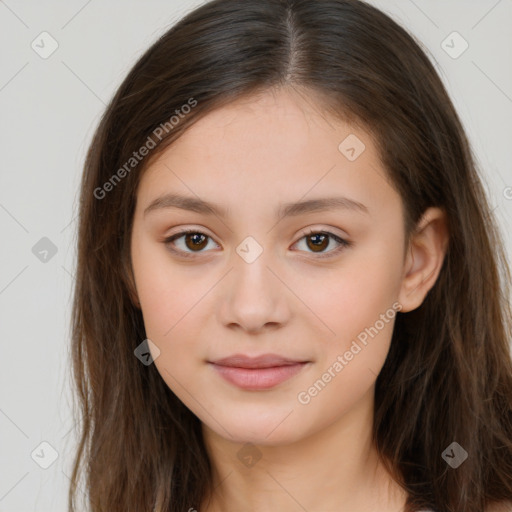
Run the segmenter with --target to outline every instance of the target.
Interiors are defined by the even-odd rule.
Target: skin
[[[154,362],[166,384],[202,422],[205,440],[213,466],[216,486],[210,502],[190,506],[203,512],[229,511],[267,512],[271,510],[321,512],[401,511],[406,495],[384,469],[371,441],[375,382],[389,350],[395,315],[343,368],[306,404],[298,402],[298,394],[308,390],[361,334],[397,303],[403,313],[419,307],[439,275],[448,242],[446,218],[442,210],[429,208],[406,249],[401,198],[388,180],[370,135],[363,128],[324,116],[311,96],[290,88],[275,90],[230,104],[205,116],[148,165],[138,188],[131,245],[136,301],[140,304],[148,337],[160,351]],[[299,374],[267,391],[245,391],[225,381],[206,361],[237,353],[252,355],[271,353],[311,361]],[[331,196],[343,196],[365,204],[368,213],[346,209],[311,212],[279,220],[274,212],[281,203]],[[214,202],[227,208],[227,218],[170,207],[143,212],[152,201],[166,193],[177,193]],[[309,229],[330,232],[353,243],[337,252],[340,245],[331,237],[317,253],[311,237],[306,236]],[[367,147],[351,162],[337,147],[350,134],[356,135]],[[209,236],[198,251],[184,236],[166,245],[165,238],[189,227]],[[250,235],[264,251],[250,264],[240,256],[236,249]],[[252,465],[241,462],[240,453],[260,459]],[[181,257],[170,251],[170,247],[193,254],[191,258]]]

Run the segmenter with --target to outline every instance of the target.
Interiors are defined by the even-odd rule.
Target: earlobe
[[[402,312],[412,311],[421,305],[429,291],[434,285],[442,268],[449,242],[449,236],[446,213],[441,209],[432,207],[426,210],[410,240],[407,256],[405,261],[403,279],[398,301],[402,304]]]

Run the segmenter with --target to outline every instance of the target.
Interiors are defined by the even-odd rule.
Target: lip
[[[288,358],[274,354],[266,354],[255,357],[250,357],[239,353],[229,357],[209,362],[212,366],[225,380],[242,389],[249,390],[262,390],[272,388],[289,379],[301,371],[310,361],[297,360]]]

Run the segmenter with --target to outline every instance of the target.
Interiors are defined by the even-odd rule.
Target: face
[[[401,198],[389,183],[369,134],[361,128],[324,117],[312,100],[294,91],[282,90],[235,102],[203,117],[149,165],[140,182],[132,232],[131,253],[136,290],[149,340],[156,346],[154,363],[167,385],[208,429],[231,441],[272,445],[293,442],[329,427],[356,407],[371,392],[389,349],[403,273],[405,241]]]

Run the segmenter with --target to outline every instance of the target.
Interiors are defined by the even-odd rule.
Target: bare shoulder
[[[485,512],[512,512],[512,501],[506,501],[502,502],[494,502],[488,505]]]

